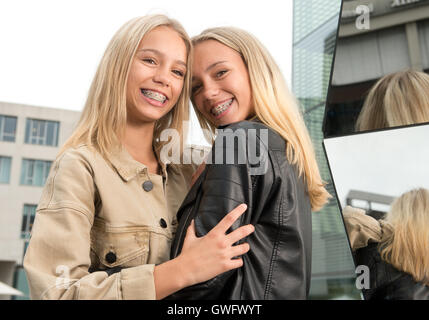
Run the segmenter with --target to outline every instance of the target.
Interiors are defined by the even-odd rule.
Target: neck
[[[127,123],[123,140],[122,138],[122,143],[126,149],[135,160],[140,162],[146,165],[150,169],[157,165],[157,162],[155,154],[153,150],[153,139],[154,127],[155,123],[153,122],[151,123],[145,123],[136,125],[132,123]]]

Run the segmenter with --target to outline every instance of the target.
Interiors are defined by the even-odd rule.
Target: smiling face
[[[137,50],[131,66],[127,82],[126,98],[127,100],[127,119],[128,123],[154,122],[168,113],[175,105],[181,93],[187,68],[187,49],[184,41],[176,31],[169,27],[165,26],[155,28],[145,35],[141,41]]]
[[[227,46],[215,40],[206,40],[195,45],[192,84],[192,96],[197,108],[204,116],[207,119],[216,126],[224,125],[244,120],[253,114],[251,87],[247,68],[239,53]]]

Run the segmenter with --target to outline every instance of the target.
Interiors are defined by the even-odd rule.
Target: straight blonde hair
[[[366,98],[360,114],[356,123],[356,131],[372,130],[389,127],[408,125],[425,122],[429,122],[429,75],[423,72],[411,70],[406,70],[383,76],[373,87]]]
[[[187,48],[187,66],[192,65],[192,45],[189,37],[180,23],[163,15],[149,15],[141,17],[134,18],[122,26],[113,37],[107,47],[94,77],[89,91],[87,100],[76,129],[60,151],[59,155],[68,148],[83,144],[94,148],[106,158],[121,146],[121,140],[125,130],[127,118],[126,93],[126,85],[131,65],[137,49],[144,36],[156,27],[167,26],[176,31],[184,41]],[[163,129],[171,128],[181,132],[180,143],[183,144],[185,137],[183,122],[189,120],[189,100],[191,75],[189,66],[185,76],[183,88],[177,103],[167,115],[157,121],[155,125],[153,144],[156,155],[160,159],[160,152],[162,148],[169,141],[160,141],[159,137]]]
[[[289,91],[280,70],[272,57],[262,44],[251,34],[243,30],[232,27],[221,27],[208,29],[192,39],[194,46],[206,40],[215,40],[231,48],[240,54],[248,70],[252,92],[252,102],[254,106],[256,116],[265,124],[281,135],[287,142],[286,156],[289,162],[296,164],[300,175],[304,174],[313,211],[318,211],[325,205],[330,195],[326,190],[320,175],[314,151],[311,140],[295,99]],[[211,132],[213,140],[215,128],[199,111],[195,106],[195,102],[192,100],[200,124],[205,132]]]
[[[420,188],[405,193],[394,201],[385,219],[393,229],[384,235],[379,245],[380,254],[383,260],[392,265],[399,270],[411,274],[415,281],[429,285],[429,190]]]

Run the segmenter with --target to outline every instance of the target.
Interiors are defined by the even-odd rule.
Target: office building
[[[28,298],[28,288],[26,278],[22,266],[23,255],[28,243],[37,205],[52,162],[55,158],[60,147],[71,134],[80,116],[80,112],[0,102],[0,201],[1,205],[0,214],[0,281],[19,290],[25,294],[22,298]],[[9,296],[0,296],[0,299],[9,299]]]
[[[329,136],[336,136],[350,133],[354,131],[355,124],[367,95],[376,82],[385,75],[408,69],[429,73],[429,0],[345,0],[340,24],[331,86],[328,99],[328,117],[324,132]]]

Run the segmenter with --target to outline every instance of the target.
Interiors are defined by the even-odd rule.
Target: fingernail
[[[242,208],[246,210],[247,209],[247,205],[243,203],[242,205],[241,203]]]

